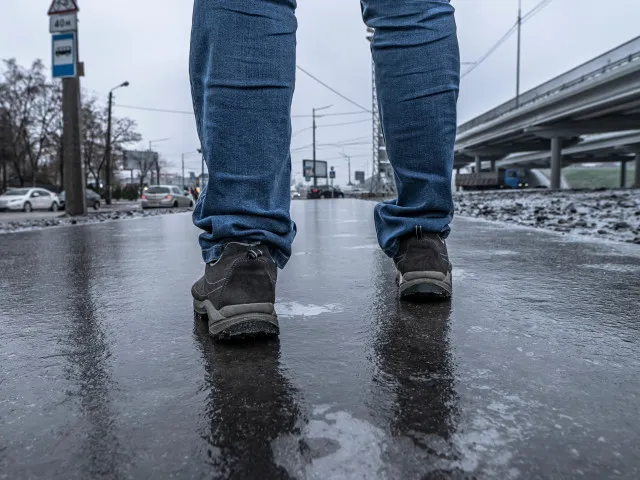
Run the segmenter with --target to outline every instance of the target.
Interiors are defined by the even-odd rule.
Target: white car
[[[30,212],[34,210],[46,210],[57,211],[60,207],[60,201],[56,194],[45,189],[39,188],[16,188],[8,191],[0,196],[0,211],[10,210]]]

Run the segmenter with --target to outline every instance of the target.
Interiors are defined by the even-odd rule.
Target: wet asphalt
[[[454,478],[640,478],[640,248],[459,218],[448,243],[454,267],[454,301],[415,305],[398,302],[392,262],[377,249],[370,202],[352,200],[294,201],[291,209],[299,230],[290,264],[280,273],[277,306],[282,330],[280,340],[240,346],[213,344],[204,325],[193,317],[189,289],[201,272],[201,259],[189,213],[11,234],[0,237],[0,479],[174,478],[427,479]]]

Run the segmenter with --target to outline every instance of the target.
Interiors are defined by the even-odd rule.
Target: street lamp
[[[130,85],[128,81],[126,81],[113,88],[109,91],[108,102],[108,121],[106,137],[106,151],[105,149],[106,165],[105,182],[106,192],[105,199],[106,203],[110,205],[112,200],[111,181],[111,140],[112,118],[113,91],[122,87],[127,87]]]
[[[190,155],[192,155],[197,153],[201,154],[203,150],[199,149],[196,149],[196,151],[194,151],[182,153],[182,185],[183,191],[185,188],[185,156]]]
[[[347,155],[343,152],[339,152],[340,154],[341,155],[348,160],[348,170],[349,180],[347,185],[350,186],[354,185],[353,184],[351,181],[351,170],[350,161],[351,157]]]
[[[156,143],[160,143],[161,142],[170,140],[170,137],[166,137],[168,138],[164,138],[155,140],[150,140],[149,143],[149,152],[152,152],[152,145]],[[156,185],[160,185],[160,171],[159,162],[157,159],[156,164]]]
[[[325,107],[315,108],[312,109],[312,115],[313,121],[312,125],[313,133],[313,172],[314,186],[317,186],[316,165],[316,127],[317,129],[316,122],[316,112],[319,111],[331,108],[334,105],[323,106]]]

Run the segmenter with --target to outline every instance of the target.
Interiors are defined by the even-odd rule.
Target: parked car
[[[92,208],[95,210],[99,210],[101,206],[101,198],[99,194],[94,191],[90,189],[86,189],[86,193],[85,195],[87,208]],[[66,203],[66,195],[64,190],[58,195],[60,202],[60,208],[64,210]]]
[[[142,209],[157,207],[171,208],[186,207],[193,207],[194,203],[193,199],[188,197],[179,187],[168,185],[162,185],[158,186],[151,186],[140,197]]]
[[[322,186],[318,186],[310,187],[307,194],[307,199],[316,199],[325,198],[329,199],[334,198],[344,198],[344,194],[338,186],[333,187],[324,185]]]
[[[11,210],[30,212],[33,210],[47,210],[58,211],[60,207],[60,200],[56,194],[47,190],[39,188],[19,188],[8,190],[6,193],[0,196],[0,211]]]

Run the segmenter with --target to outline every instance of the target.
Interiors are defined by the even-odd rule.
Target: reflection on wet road
[[[10,235],[0,245],[0,478],[304,478],[571,478],[639,478],[640,458],[636,438],[640,423],[639,380],[640,250],[633,246],[578,241],[555,235],[459,219],[449,243],[455,269],[453,302],[410,305],[397,301],[392,263],[376,249],[371,203],[348,200],[293,202],[293,214],[300,228],[291,262],[280,276],[277,307],[281,321],[281,339],[244,346],[213,344],[206,333],[206,326],[192,316],[189,287],[201,270],[196,233],[187,214]]]

